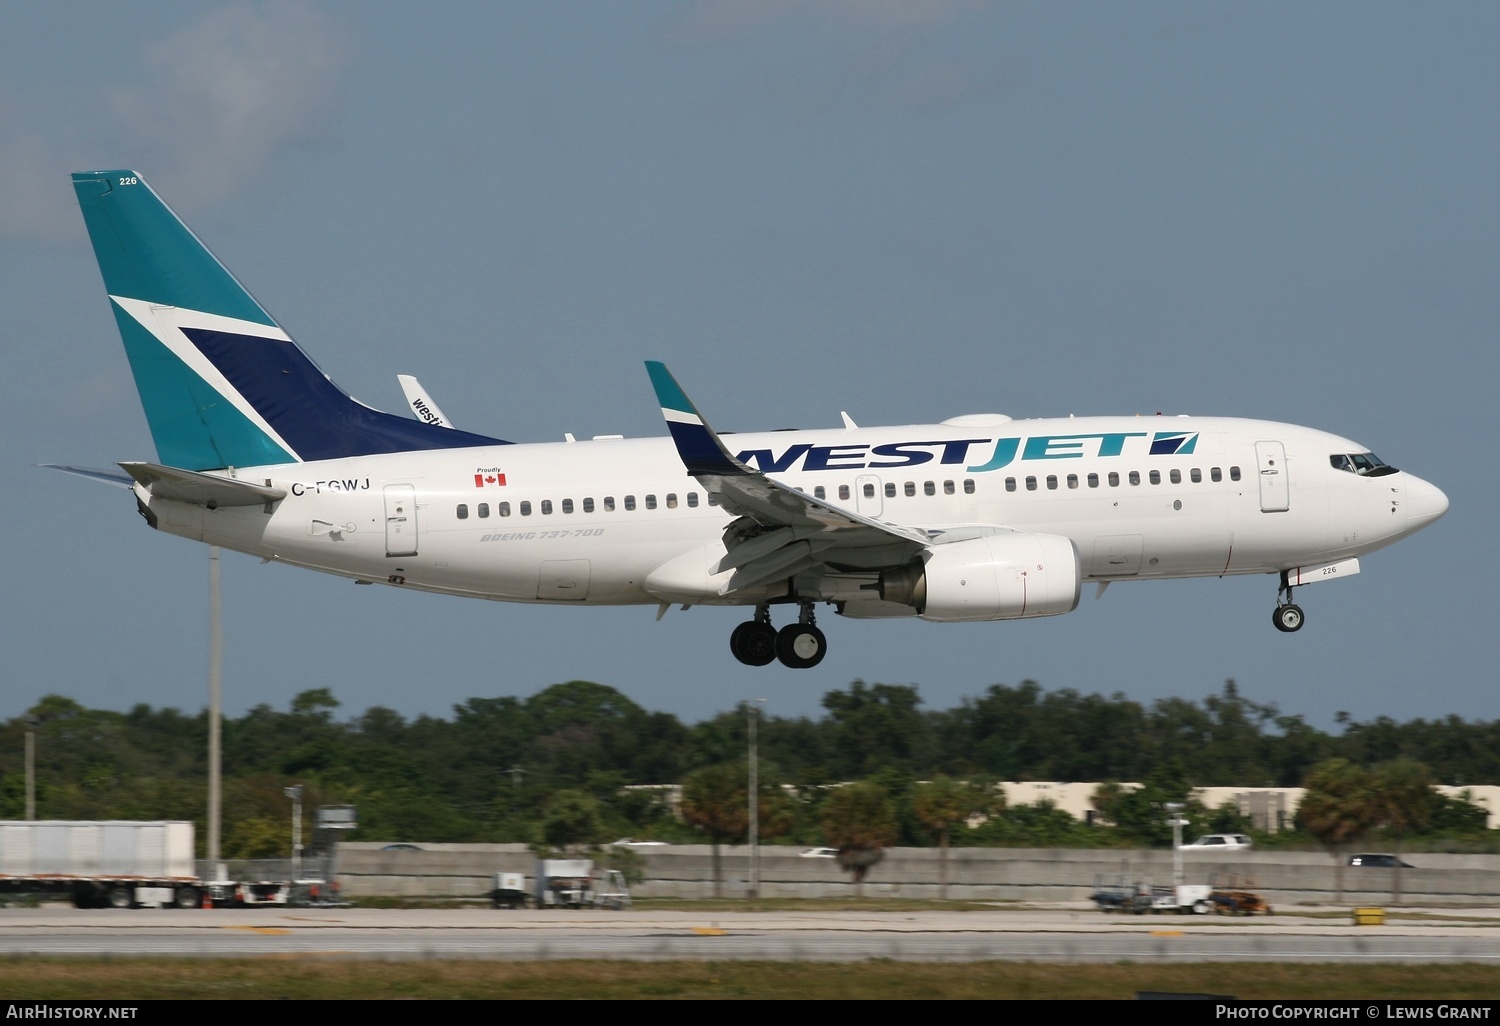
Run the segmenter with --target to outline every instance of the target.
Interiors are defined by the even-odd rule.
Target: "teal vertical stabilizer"
[[[156,306],[186,308],[274,327],[272,319],[138,174],[128,170],[76,173],[71,178],[109,296],[140,300]],[[195,470],[294,462],[294,458],[117,303],[112,306],[160,461],[166,465]]]
[[[73,183],[108,293],[165,306],[180,307],[272,326],[275,322],[138,174],[131,170],[73,173]]]

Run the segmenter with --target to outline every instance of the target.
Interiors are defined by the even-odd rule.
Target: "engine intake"
[[[977,538],[927,548],[916,562],[881,574],[878,589],[882,600],[912,606],[921,618],[942,623],[1042,617],[1070,612],[1078,606],[1081,584],[1078,552],[1071,539],[1057,535],[1014,533]]]

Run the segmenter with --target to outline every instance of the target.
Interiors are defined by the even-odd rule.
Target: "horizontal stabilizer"
[[[38,466],[48,469],[54,469],[69,474],[127,489],[133,486],[133,479],[129,476],[118,471],[110,470],[77,467],[62,465],[43,464]]]
[[[136,482],[148,488],[153,496],[205,506],[210,509],[226,506],[243,506],[266,505],[286,497],[285,489],[260,485],[238,480],[142,462],[130,462],[119,464]]]

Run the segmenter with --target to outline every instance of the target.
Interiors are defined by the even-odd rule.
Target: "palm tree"
[[[913,789],[911,803],[913,812],[925,826],[938,832],[940,849],[940,898],[946,901],[948,881],[948,853],[950,830],[954,824],[966,821],[973,814],[990,811],[994,804],[994,797],[983,788],[942,776],[931,781],[919,783]]]
[[[1425,831],[1431,820],[1433,807],[1432,777],[1427,765],[1407,757],[1400,757],[1377,767],[1374,774],[1375,796],[1378,819],[1395,837],[1394,853],[1393,904],[1401,901],[1402,842],[1406,833]]]
[[[1343,902],[1343,848],[1365,834],[1376,820],[1378,812],[1372,779],[1367,771],[1346,759],[1336,758],[1316,764],[1309,772],[1304,782],[1306,791],[1296,813],[1304,828],[1315,835],[1330,851],[1335,861],[1336,901]]]
[[[828,845],[837,849],[840,866],[852,876],[856,889],[856,896],[862,896],[862,883],[871,868],[883,859],[884,848],[893,842],[898,832],[894,805],[887,791],[876,783],[865,781],[837,787],[823,803],[820,820]]]
[[[682,816],[686,822],[707,834],[712,846],[712,862],[715,898],[722,897],[721,844],[738,842],[748,835],[748,797],[747,774],[744,767],[731,763],[722,763],[697,770],[684,780],[681,807]]]

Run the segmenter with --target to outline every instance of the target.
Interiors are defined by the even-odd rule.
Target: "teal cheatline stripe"
[[[114,312],[161,463],[188,470],[205,470],[298,462],[126,312],[115,305]]]
[[[73,183],[108,293],[162,305],[186,308],[268,325],[276,323],[137,174],[128,170],[73,173]]]
[[[697,412],[691,402],[663,363],[656,361],[645,361],[648,373],[659,402],[663,408],[698,416]]]

